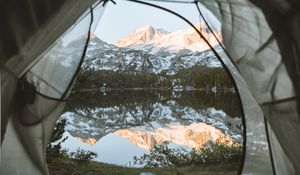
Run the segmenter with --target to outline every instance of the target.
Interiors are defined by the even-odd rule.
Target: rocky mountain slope
[[[109,44],[96,37],[95,35],[91,38],[85,61],[83,65],[83,70],[94,70],[133,71],[140,71],[153,73],[157,74],[161,73],[174,74],[180,70],[189,68],[195,65],[201,65],[207,67],[220,67],[221,65],[212,52],[208,48],[202,39],[198,36],[196,32],[191,28],[170,33],[165,31],[162,29],[155,29],[149,25],[146,25],[129,34],[128,37],[119,40],[116,45]],[[206,33],[205,34],[208,38],[212,38],[212,34]],[[216,43],[212,42],[219,52],[221,52]]]

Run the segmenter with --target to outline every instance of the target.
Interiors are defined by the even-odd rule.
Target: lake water
[[[70,100],[67,104],[66,110],[61,117],[67,120],[64,136],[68,136],[68,139],[61,145],[73,152],[78,148],[95,152],[98,156],[95,160],[97,161],[125,166],[142,166],[133,164],[133,156],[139,157],[147,153],[157,144],[168,142],[170,147],[187,151],[194,149],[199,149],[212,142],[219,142],[223,140],[242,143],[242,128],[240,107],[235,93],[231,92],[221,92],[215,93],[199,91],[199,90],[184,91],[132,89],[118,89],[120,90],[86,91],[80,92],[72,95]]]

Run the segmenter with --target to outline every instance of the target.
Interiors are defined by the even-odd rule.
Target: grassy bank
[[[195,166],[167,168],[132,168],[119,166],[108,164],[92,161],[85,163],[81,164],[71,160],[55,160],[48,164],[50,175],[138,175],[143,172],[149,172],[153,173],[157,175],[235,175],[237,174],[236,170],[239,165],[229,164],[225,165],[225,164],[214,166],[207,166],[205,167]]]

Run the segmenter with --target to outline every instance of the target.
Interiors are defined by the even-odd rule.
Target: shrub
[[[61,146],[62,143],[65,142],[68,137],[63,138],[63,134],[65,131],[66,120],[64,119],[57,122],[52,134],[51,139],[51,143],[49,143],[46,149],[47,155],[47,161],[50,162],[54,160],[70,160],[68,159],[74,160],[79,163],[86,163],[93,159],[97,157],[97,154],[93,152],[83,150],[78,148],[75,152],[71,152],[69,155],[69,149],[63,149]]]
[[[67,149],[62,149],[61,144],[69,137],[64,137],[63,139],[63,133],[65,132],[65,128],[66,120],[64,119],[57,122],[52,134],[51,139],[51,143],[49,143],[46,149],[47,157],[47,161],[51,161],[55,159],[61,160],[62,159],[66,159],[69,157]]]
[[[241,160],[242,152],[242,148],[241,146],[237,144],[230,146],[223,144],[214,144],[200,152],[197,154],[200,154],[202,159],[200,162],[200,163],[209,164],[219,164],[225,162],[237,162]]]
[[[146,165],[144,167],[169,167],[174,166],[181,167],[191,165],[219,165],[225,163],[235,163],[241,161],[242,151],[242,147],[237,144],[230,146],[222,144],[214,144],[209,147],[205,148],[201,150],[192,149],[192,151],[188,152],[181,149],[172,149],[168,147],[168,142],[165,142],[162,144],[155,145],[153,149],[151,150],[149,154],[145,154],[140,157],[134,157],[134,164]]]
[[[84,151],[83,149],[79,149],[79,148],[75,151],[77,152],[71,152],[70,154],[70,158],[74,160],[79,163],[87,163],[91,160],[97,157],[97,154],[93,152],[89,151]]]
[[[134,164],[138,164],[142,165],[145,164],[145,167],[166,167],[175,165],[178,166],[182,166],[186,164],[186,160],[188,160],[188,154],[185,152],[181,152],[181,150],[174,149],[170,149],[168,146],[169,142],[163,142],[165,143],[155,145],[153,149],[152,148],[149,154],[145,154],[141,157],[139,158],[135,156],[134,159]]]

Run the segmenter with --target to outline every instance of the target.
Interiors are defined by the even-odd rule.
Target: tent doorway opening
[[[113,171],[131,174],[147,172],[154,174],[166,174],[207,172],[213,174],[235,174],[240,171],[243,164],[244,155],[243,147],[245,143],[244,135],[243,114],[239,97],[236,86],[226,69],[207,44],[193,28],[180,19],[167,13],[154,8],[130,2],[117,1],[116,6],[112,5],[107,7],[94,33],[90,33],[89,43],[82,66],[64,112],[60,117],[56,125],[52,144],[47,147],[50,173],[57,173],[59,167],[63,168],[68,171],[60,159],[87,163],[91,159],[97,162],[95,166],[102,167],[103,171]],[[212,23],[209,30],[204,20],[200,17],[195,4],[190,3],[185,6],[180,5],[180,9],[185,12],[193,11],[189,14],[184,14],[212,46],[219,55],[225,55],[224,51],[217,41],[222,40],[220,24],[209,12],[205,11],[206,18]],[[138,13],[123,13],[128,7],[132,11],[138,10],[146,14],[137,18],[131,15]],[[169,9],[178,10],[178,6],[171,3],[155,3]],[[83,42],[75,39],[70,45],[79,46],[76,42]]]

